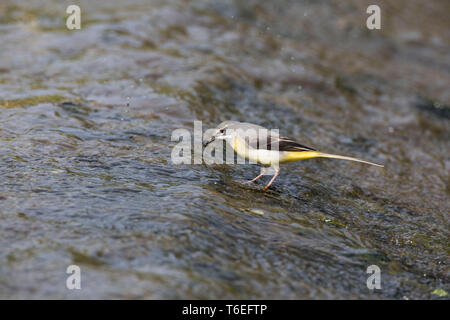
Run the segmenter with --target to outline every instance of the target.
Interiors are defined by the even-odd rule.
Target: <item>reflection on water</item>
[[[0,216],[0,297],[5,298],[394,298],[440,298],[432,292],[439,288],[448,291],[449,128],[450,47],[446,2],[428,3],[413,1],[382,2],[382,31],[370,31],[365,28],[365,1],[318,3],[307,1],[126,1],[82,1],[82,31],[65,30],[65,5],[55,0],[40,1],[5,1],[0,4]],[[171,165],[171,132],[178,128],[193,129],[193,121],[199,119],[209,128],[229,118],[268,126],[325,152],[346,154],[385,164],[384,170],[346,162],[322,159],[287,165],[271,190],[264,192],[240,182],[256,176],[257,166]],[[81,266],[83,289],[75,293],[65,289],[66,269],[71,263]],[[382,270],[382,290],[371,292],[366,288],[367,266],[377,264]]]

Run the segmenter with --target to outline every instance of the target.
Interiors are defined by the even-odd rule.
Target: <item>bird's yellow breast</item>
[[[315,151],[282,151],[261,149],[257,149],[250,147],[243,141],[237,137],[232,141],[232,146],[235,152],[241,157],[251,162],[259,164],[265,166],[276,166],[280,163],[284,163],[296,161],[318,157],[320,153]]]
[[[241,139],[237,137],[233,140],[232,146],[235,152],[241,157],[251,162],[251,163],[255,163],[259,164],[263,166],[277,166],[279,162],[280,153],[274,150],[258,149],[253,148],[249,146],[246,142]]]

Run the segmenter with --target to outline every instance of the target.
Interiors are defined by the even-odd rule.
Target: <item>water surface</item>
[[[449,196],[450,40],[448,14],[450,5],[444,1],[379,1],[382,9],[382,30],[370,31],[365,27],[367,1],[139,1],[80,1],[83,29],[70,31],[65,28],[65,10],[69,2],[17,0],[0,3],[0,298],[56,298],[321,299],[351,298],[356,299],[438,299],[437,289],[449,290]],[[178,128],[193,130],[193,120],[202,120],[206,130],[229,118],[280,129],[281,133],[325,152],[354,156],[385,165],[385,170],[350,162],[321,159],[286,165],[270,191],[261,192],[262,183],[247,186],[240,183],[259,174],[257,166],[172,165],[170,158],[172,148],[171,133]],[[82,291],[66,290],[66,268],[73,263],[82,269]],[[366,285],[368,265],[377,264],[382,270],[382,289],[371,292]]]

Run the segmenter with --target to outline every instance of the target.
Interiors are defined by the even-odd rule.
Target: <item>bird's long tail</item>
[[[315,151],[303,151],[299,152],[293,152],[289,154],[288,155],[284,160],[286,162],[294,161],[313,158],[317,158],[319,157],[324,158],[328,158],[339,159],[358,162],[367,164],[380,167],[385,167],[382,165],[376,164],[371,162],[356,158],[338,155],[323,153]]]
[[[333,154],[319,153],[318,157],[327,158],[340,159],[345,160],[358,162],[367,164],[379,167],[385,167],[382,165],[376,164],[371,162],[356,158],[344,156],[336,155]]]

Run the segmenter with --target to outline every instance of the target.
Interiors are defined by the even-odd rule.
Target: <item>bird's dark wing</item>
[[[289,138],[282,136],[277,133],[268,132],[266,128],[254,125],[250,128],[253,129],[253,134],[243,137],[248,146],[258,149],[270,150],[287,151],[315,151],[315,149],[308,147],[297,142]],[[260,130],[265,130],[262,132],[258,131]]]
[[[283,136],[280,136],[279,145],[279,151],[315,151],[315,149],[301,144],[293,140]]]
[[[286,151],[315,151],[315,149],[303,145],[293,140],[283,136],[271,136],[267,137],[267,144],[265,145],[259,145],[258,148],[263,149],[271,150]]]

